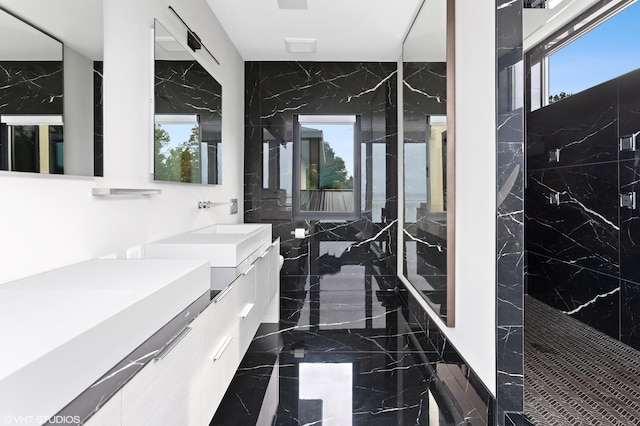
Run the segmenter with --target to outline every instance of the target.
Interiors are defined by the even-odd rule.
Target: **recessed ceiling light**
[[[308,9],[307,0],[278,0],[278,5],[280,9],[306,10]]]
[[[311,38],[284,38],[287,51],[291,53],[315,53],[317,50],[317,39]]]

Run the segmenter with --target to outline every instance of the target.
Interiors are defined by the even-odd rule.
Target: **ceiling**
[[[50,34],[62,41],[69,47],[94,60],[101,60],[103,56],[103,25],[102,12],[103,0],[85,0],[81,1],[75,0],[0,0],[2,6],[39,28],[45,29]],[[60,11],[72,11],[74,12],[60,15]]]
[[[582,13],[601,0],[561,0],[555,2],[553,8],[549,9],[524,9],[523,14],[523,48],[526,51],[534,47]]]
[[[288,61],[293,60],[314,61],[396,61],[400,58],[402,42],[421,4],[422,0],[206,0],[245,61]],[[316,39],[316,53],[291,53],[286,50],[285,38]],[[295,8],[293,9],[280,9],[279,4]]]
[[[206,0],[243,58],[248,61],[256,60],[361,61],[396,61],[400,58],[402,42],[423,0]],[[64,41],[70,47],[95,60],[102,59],[102,0],[81,1],[75,0],[0,0],[3,6]],[[539,43],[599,0],[557,0],[553,9],[524,9],[523,34],[525,52]],[[316,39],[316,53],[291,53],[286,51],[285,38]],[[74,10],[74,14],[51,19],[57,10]],[[425,7],[429,10],[438,9],[436,0],[426,0]],[[424,19],[430,22],[430,29],[437,20],[433,15]],[[295,9],[281,9],[280,5]],[[74,16],[83,16],[80,22]]]

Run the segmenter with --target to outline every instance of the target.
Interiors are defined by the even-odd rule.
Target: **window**
[[[360,213],[360,119],[354,115],[301,115],[294,117],[294,174],[293,209],[295,218],[320,219],[324,218],[341,219],[357,218]]]
[[[640,67],[640,28],[637,23],[640,19],[640,3],[634,3],[549,56],[548,60],[549,74],[549,102],[585,90],[598,84],[612,79]]]
[[[405,140],[404,148],[405,152],[405,223],[416,223],[426,217],[435,220],[444,218],[446,210],[446,152],[447,134],[446,115],[426,115],[426,133],[423,140]]]
[[[199,116],[190,114],[176,115],[157,114],[155,118],[154,145],[154,180],[197,183],[201,182],[200,161],[201,154],[199,120]]]
[[[589,10],[576,18],[560,32],[528,54],[530,67],[530,108],[534,110],[617,77],[640,67],[640,31],[637,23],[640,19],[640,4],[634,0],[614,0]]]
[[[11,115],[3,115],[0,119],[0,170],[5,170],[51,174],[64,174],[64,145],[62,116],[56,115],[27,115],[23,116]]]

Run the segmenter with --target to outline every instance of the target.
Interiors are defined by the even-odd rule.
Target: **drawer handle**
[[[228,336],[230,337],[227,337],[213,357],[214,362],[221,358],[226,350],[230,344],[232,340],[232,336]]]
[[[265,258],[269,253],[268,249],[267,251],[266,251],[259,257],[261,258]]]
[[[280,241],[276,239],[272,244],[271,242],[271,247],[275,247],[278,243]]]
[[[243,272],[243,276],[244,275],[246,276],[255,266],[255,264],[252,264],[247,270]]]
[[[230,286],[229,286],[224,290],[215,298],[214,303],[218,303],[220,301],[231,291],[232,287]]]
[[[192,327],[186,327],[175,337],[169,342],[165,346],[154,358],[155,361],[159,361],[166,357],[178,344],[188,334],[192,331]]]
[[[240,318],[246,318],[254,307],[254,304],[252,303],[250,304],[248,304],[242,312],[240,316],[242,317]]]

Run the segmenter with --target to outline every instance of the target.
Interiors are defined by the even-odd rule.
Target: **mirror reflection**
[[[3,36],[0,41],[0,169],[4,170],[41,173],[64,173],[63,146],[63,64],[62,60],[63,52],[62,43],[23,21],[0,9],[0,26]]]
[[[221,184],[221,86],[157,20],[155,26],[155,97],[154,160],[154,180],[190,183]]]
[[[449,124],[447,114],[447,59],[447,0],[425,0],[403,44],[403,113],[404,135],[404,222],[403,235],[405,256],[403,265],[405,278],[419,291],[427,302],[448,325],[454,324],[451,310],[453,303],[452,276],[449,277],[447,205],[447,159]]]
[[[102,133],[99,125],[102,121],[102,109],[101,94],[102,89],[101,62],[90,59],[70,48],[44,32],[0,8],[0,28],[3,36],[0,41],[0,170],[49,174],[81,175],[85,176],[102,175]]]
[[[359,215],[359,184],[357,171],[359,167],[359,140],[360,128],[358,116],[353,115],[299,115],[293,135],[297,153],[295,176],[300,178],[294,181],[296,188],[296,199],[294,211],[296,217],[302,217],[306,213],[313,213],[313,217],[347,217]]]

